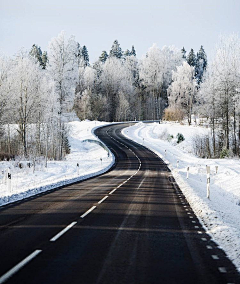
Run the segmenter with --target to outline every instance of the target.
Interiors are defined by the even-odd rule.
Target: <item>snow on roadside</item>
[[[189,126],[185,126],[178,124],[168,123],[164,124],[150,123],[152,124],[139,123],[135,125],[124,129],[123,134],[127,137],[149,148],[161,157],[168,165],[176,181],[196,214],[210,235],[226,253],[240,271],[240,176],[240,163],[239,159],[204,159],[198,158],[193,154],[192,141],[195,135],[207,134],[208,129],[199,127]],[[169,134],[175,137],[177,133],[182,133],[186,140],[179,144],[169,142],[159,138],[165,138]],[[211,171],[210,200],[206,198],[206,165],[210,166]],[[189,175],[189,179],[186,178],[188,166],[190,170]],[[216,166],[218,166],[218,171],[216,174]]]
[[[107,151],[97,144],[83,141],[87,139],[99,140],[93,133],[93,129],[107,124],[106,122],[90,121],[74,121],[68,123],[70,134],[69,140],[71,147],[71,152],[64,161],[48,161],[46,169],[44,163],[37,165],[35,172],[33,174],[33,168],[29,168],[25,167],[22,169],[19,168],[16,161],[7,162],[7,161],[0,162],[0,206],[19,200],[23,199],[36,194],[55,188],[92,177],[105,172],[114,164],[115,160],[114,155],[111,153],[109,157]],[[5,181],[2,172],[8,168],[11,168],[11,191],[9,191],[8,185]],[[80,167],[76,167],[78,163]]]

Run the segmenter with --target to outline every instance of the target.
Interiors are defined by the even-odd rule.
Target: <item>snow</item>
[[[105,172],[114,164],[115,160],[114,156],[111,152],[108,158],[108,152],[102,147],[95,143],[85,142],[83,141],[87,139],[97,140],[99,141],[93,133],[93,129],[107,124],[106,122],[90,121],[74,121],[68,123],[70,131],[69,141],[71,146],[71,152],[64,161],[48,161],[46,169],[44,159],[38,163],[34,173],[33,171],[33,167],[29,168],[27,166],[27,161],[21,161],[24,166],[21,170],[18,166],[19,161],[14,161],[8,162],[6,161],[0,162],[0,205],[4,205],[15,201],[23,199],[36,194],[65,185],[92,177]],[[5,172],[10,168],[11,175],[11,187],[9,187],[9,180],[5,178],[3,171]],[[76,167],[78,163],[80,167]]]
[[[240,163],[239,159],[204,159],[196,157],[193,150],[192,142],[196,134],[200,136],[208,133],[209,129],[195,126],[187,126],[176,123],[164,123],[166,124],[151,123],[147,124],[143,123],[139,123],[135,125],[124,129],[123,134],[127,137],[149,148],[162,158],[168,165],[177,183],[186,197],[191,206],[208,233],[226,253],[240,271],[240,175]],[[206,180],[207,182],[206,165],[210,166],[211,171],[210,178],[210,201],[207,197]],[[176,133],[182,133],[185,138],[183,142],[177,144],[175,138],[168,142],[169,135],[176,137]],[[187,180],[187,167],[189,167],[189,177]],[[216,174],[216,166],[218,166],[218,171]]]

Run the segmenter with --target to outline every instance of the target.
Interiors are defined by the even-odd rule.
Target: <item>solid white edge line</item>
[[[109,197],[107,196],[105,196],[105,197],[101,199],[98,203],[99,204],[100,204]]]
[[[72,222],[71,224],[66,227],[66,228],[61,231],[56,235],[52,238],[51,237],[50,241],[52,241],[52,242],[57,240],[59,238],[66,232],[75,225],[78,223],[76,222]]]
[[[82,215],[79,217],[83,218],[96,208],[96,206],[93,206]]]
[[[42,250],[36,250],[28,256],[15,266],[2,276],[0,278],[0,284],[5,282],[6,281],[17,272],[24,266],[39,254]]]

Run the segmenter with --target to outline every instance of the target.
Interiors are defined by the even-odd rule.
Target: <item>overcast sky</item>
[[[197,52],[202,44],[209,56],[214,48],[220,34],[239,33],[240,25],[240,0],[150,0],[144,1],[138,0],[101,0],[70,0],[66,1],[60,0],[0,0],[0,51],[8,55],[13,55],[22,47],[29,49],[34,43],[39,45],[45,51],[52,37],[57,36],[61,30],[65,30],[68,35],[75,35],[77,41],[82,45],[86,45],[89,51],[90,61],[95,61],[103,50],[109,51],[114,40],[118,40],[123,50],[130,49],[133,44],[140,59],[155,42],[160,47],[167,45],[174,45],[179,48],[185,47],[188,52],[191,47]]]

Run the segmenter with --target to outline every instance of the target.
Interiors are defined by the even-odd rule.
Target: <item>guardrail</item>
[[[107,154],[110,154],[110,152],[108,148],[107,149],[106,145],[101,142],[102,141],[91,139],[86,139],[81,142],[84,142],[94,143],[100,146],[105,150],[109,153]]]

